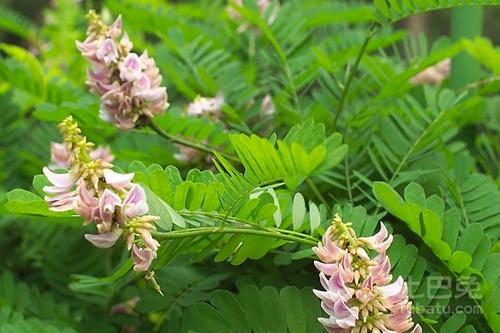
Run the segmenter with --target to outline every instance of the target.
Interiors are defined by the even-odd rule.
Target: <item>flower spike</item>
[[[390,262],[385,252],[392,242],[393,237],[382,222],[380,232],[370,237],[364,237],[358,238],[349,223],[344,223],[340,217],[336,215],[332,224],[326,231],[320,244],[312,249],[321,261],[315,261],[316,268],[320,271],[319,275],[324,291],[314,290],[314,294],[320,299],[322,308],[330,316],[326,318],[318,318],[328,332],[343,333],[375,332],[398,333],[408,332],[413,326],[411,315],[411,302],[408,297],[408,288],[402,277],[398,277],[396,281],[391,284]],[[421,333],[421,327],[417,324],[410,333]],[[379,253],[375,258],[371,259],[368,250],[373,250]]]
[[[51,185],[43,188],[46,195],[45,199],[53,211],[66,211],[73,210],[83,218],[85,224],[95,223],[98,234],[85,234],[85,238],[95,246],[101,248],[108,248],[113,246],[123,234],[134,262],[134,270],[142,272],[148,272],[153,259],[157,256],[157,251],[160,245],[158,241],[153,238],[151,232],[155,230],[154,224],[160,217],[147,215],[149,209],[145,192],[141,185],[132,183],[134,173],[123,174],[112,170],[112,156],[109,148],[101,148],[93,149],[93,144],[89,142],[82,135],[77,123],[69,116],[60,125],[65,143],[51,145],[57,151],[52,154],[58,156],[57,160],[53,159],[52,163],[63,162],[68,167],[65,173],[55,172],[46,167],[42,170]],[[149,278],[155,286],[154,274],[149,274]],[[114,24],[113,29],[118,29],[121,25],[119,21]],[[63,163],[59,163],[58,168],[62,167]]]
[[[151,118],[164,112],[168,107],[166,88],[161,86],[162,78],[154,60],[145,51],[140,55],[131,51],[133,46],[127,34],[122,31],[122,20],[119,16],[111,26],[106,26],[95,12],[91,11],[89,15],[89,26],[87,32],[87,38],[82,42],[77,41],[76,45],[82,56],[86,58],[91,65],[87,73],[87,85],[91,92],[101,98],[100,118],[104,120],[113,123],[122,130],[128,130],[144,124]]]

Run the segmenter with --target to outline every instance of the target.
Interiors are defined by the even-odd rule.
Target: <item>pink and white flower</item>
[[[116,172],[111,169],[105,169],[104,168],[103,173],[106,183],[111,185],[112,186],[117,189],[120,189],[125,187],[129,187],[134,176],[134,173],[130,173],[124,174]]]
[[[70,172],[64,173],[57,173],[53,172],[46,167],[44,167],[43,172],[52,186],[44,186],[43,191],[48,195],[44,198],[50,205],[50,210],[57,212],[69,211],[74,209],[77,199],[77,195],[73,188],[74,188],[75,182],[74,176]]]
[[[156,254],[152,249],[148,248],[141,248],[137,246],[134,244],[132,247],[132,258],[134,262],[134,266],[133,268],[135,271],[144,272],[148,270],[153,260],[156,256]]]
[[[114,228],[114,229],[110,231],[105,233],[95,234],[85,234],[84,237],[95,246],[101,248],[109,248],[113,246],[119,238],[123,232],[123,230],[119,228]]]
[[[410,82],[414,85],[425,84],[439,84],[447,78],[451,70],[451,59],[447,58],[432,66],[426,68],[411,78]]]
[[[197,96],[193,102],[189,104],[187,110],[187,114],[191,116],[210,116],[214,117],[218,119],[222,113],[222,107],[225,101],[222,93],[220,92],[214,97],[207,97]]]
[[[139,57],[136,53],[131,52],[132,44],[127,34],[122,32],[122,21],[120,16],[111,27],[106,27],[97,15],[93,12],[85,41],[76,43],[78,49],[85,58],[89,60],[92,66],[88,71],[87,84],[91,92],[101,97],[100,117],[104,120],[113,123],[122,130],[129,130],[146,121],[154,116],[162,114],[168,107],[166,88],[161,86],[162,78],[154,61],[145,50]]]
[[[51,142],[51,167],[54,168],[68,168],[70,165],[68,152],[67,154],[67,148],[65,143],[59,143]]]
[[[385,253],[391,244],[393,239],[393,236],[389,234],[384,224],[380,223],[381,227],[380,231],[376,234],[370,237],[362,237],[358,240],[366,244],[368,248],[376,251],[379,253]]]
[[[119,66],[120,72],[120,78],[124,81],[135,81],[139,79],[142,73],[142,65],[138,55],[135,53],[129,53],[122,62]]]
[[[149,210],[144,189],[138,184],[134,184],[127,194],[126,198],[123,202],[123,206],[122,211],[128,218],[132,219],[146,214]]]
[[[338,215],[332,225],[327,229],[321,243],[312,249],[321,261],[315,261],[315,265],[320,272],[319,276],[321,284],[324,290],[313,290],[314,294],[320,299],[322,308],[330,316],[326,318],[318,318],[328,332],[341,332],[346,333],[373,332],[399,333],[406,332],[414,325],[411,316],[411,302],[408,297],[408,287],[401,277],[391,284],[390,262],[385,252],[392,241],[392,237],[382,222],[380,231],[373,236],[357,238],[355,232],[348,224],[344,224]],[[371,259],[368,253],[368,249],[380,252],[375,258]],[[421,327],[417,324],[411,332],[416,333],[421,333]]]
[[[70,169],[65,173],[56,173],[47,168],[42,169],[51,185],[42,188],[47,195],[45,199],[50,205],[52,211],[66,211],[73,210],[83,218],[85,225],[94,222],[97,228],[98,234],[85,234],[85,238],[94,245],[101,248],[108,248],[113,246],[122,234],[127,241],[127,245],[135,262],[135,271],[148,271],[151,263],[160,245],[153,237],[151,231],[155,230],[154,224],[159,218],[155,216],[146,215],[149,210],[145,191],[140,185],[131,183],[135,173],[124,174],[111,170],[113,157],[108,147],[91,150],[93,144],[86,141],[73,119],[69,116],[60,125],[66,144],[52,144],[59,162],[67,162]],[[148,277],[152,279],[150,271]]]

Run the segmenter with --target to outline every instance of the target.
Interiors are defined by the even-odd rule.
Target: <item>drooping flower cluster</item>
[[[166,88],[161,86],[161,76],[154,60],[145,51],[140,55],[130,51],[133,46],[126,33],[122,32],[122,20],[119,16],[111,26],[106,26],[95,12],[91,11],[89,15],[89,24],[86,40],[76,43],[78,49],[84,57],[90,61],[92,67],[88,70],[86,83],[91,92],[101,97],[100,117],[104,120],[116,124],[120,129],[127,130],[144,123],[153,116],[162,114],[168,108]]]
[[[314,290],[315,294],[321,299],[321,305],[324,311],[328,314],[330,318],[318,318],[329,333],[361,333],[373,332],[393,333],[406,332],[412,328],[413,324],[411,316],[412,303],[408,298],[408,287],[400,276],[392,284],[391,266],[386,252],[393,239],[382,222],[380,232],[370,237],[363,237],[357,238],[349,223],[344,223],[337,214],[332,224],[327,230],[321,242],[313,250],[320,260],[315,262],[315,266],[320,272],[320,281],[324,290]],[[375,251],[379,254],[372,259],[368,254],[369,249]],[[411,332],[416,333],[421,333],[420,325],[416,325]]]
[[[96,150],[92,150],[93,144],[82,135],[77,123],[69,116],[59,125],[65,142],[56,147],[58,156],[65,156],[68,167],[67,173],[57,173],[46,167],[42,170],[52,185],[42,188],[46,194],[45,200],[50,204],[50,209],[57,212],[74,210],[78,214],[83,217],[85,224],[96,223],[98,234],[86,234],[85,238],[97,247],[106,248],[112,247],[122,234],[127,242],[127,247],[131,252],[134,263],[134,271],[148,271],[152,261],[156,256],[159,244],[151,235],[151,231],[155,230],[154,224],[159,218],[155,216],[148,215],[148,206],[144,189],[140,185],[132,183],[133,173],[122,174],[112,170],[109,149],[106,153]],[[60,145],[64,145],[67,154],[62,153]]]
[[[450,72],[451,68],[451,59],[447,58],[438,63],[433,66],[427,68],[417,74],[411,79],[411,83],[415,85],[424,84],[439,84],[447,78]]]

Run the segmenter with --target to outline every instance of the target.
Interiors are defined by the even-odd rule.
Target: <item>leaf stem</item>
[[[235,156],[205,145],[187,140],[170,134],[160,129],[155,123],[151,121],[148,126],[160,136],[167,140],[171,141],[171,142],[185,146],[207,153],[212,154],[215,150],[221,155],[226,158],[234,162],[240,163],[239,159]]]
[[[339,101],[337,113],[335,115],[333,122],[333,131],[335,131],[337,127],[337,123],[340,116],[344,109],[345,101],[346,101],[347,93],[350,87],[352,81],[357,72],[358,67],[363,56],[372,37],[376,31],[375,29],[375,25],[372,25],[363,43],[355,61],[353,66],[349,72],[347,80],[341,96]]]
[[[239,234],[252,235],[275,238],[311,246],[317,245],[317,242],[311,240],[303,235],[303,237],[294,235],[281,233],[279,229],[275,228],[270,228],[263,230],[256,229],[248,227],[226,227],[223,229],[217,226],[212,227],[204,227],[181,230],[176,230],[169,232],[154,232],[153,235],[157,240],[163,240],[184,238],[216,234]]]

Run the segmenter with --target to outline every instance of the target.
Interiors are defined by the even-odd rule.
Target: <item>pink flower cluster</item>
[[[122,20],[119,16],[114,23],[108,27],[103,23],[98,15],[91,11],[88,16],[90,21],[86,40],[76,43],[78,49],[84,57],[90,61],[92,68],[88,70],[86,83],[91,92],[101,97],[101,104],[100,115],[102,119],[116,124],[120,129],[127,130],[131,129],[138,125],[142,125],[154,116],[162,114],[168,108],[166,88],[161,86],[162,78],[154,60],[148,56],[147,50],[140,55],[130,51],[133,46],[126,33],[122,33]]]
[[[132,183],[133,173],[122,174],[112,170],[109,149],[104,152],[100,150],[92,150],[93,144],[86,141],[85,137],[81,135],[77,123],[69,116],[60,125],[61,130],[64,137],[64,143],[53,151],[59,158],[58,162],[66,161],[69,168],[66,173],[56,173],[45,166],[43,172],[52,185],[42,188],[46,194],[45,200],[49,203],[51,211],[61,212],[73,210],[84,218],[85,224],[96,223],[98,234],[86,234],[85,238],[97,247],[106,248],[113,246],[120,236],[124,236],[133,259],[135,271],[148,271],[152,261],[156,256],[159,244],[152,236],[151,231],[155,230],[154,223],[160,218],[153,216],[147,215],[149,209],[145,192],[140,185]],[[66,155],[61,152],[63,146],[66,150]]]
[[[392,242],[393,238],[382,223],[380,231],[371,237],[363,237],[357,238],[353,229],[336,215],[332,225],[327,230],[321,242],[313,250],[321,261],[315,261],[315,265],[320,272],[319,277],[324,290],[313,290],[321,300],[322,309],[328,314],[330,318],[318,318],[329,333],[359,333],[374,332],[393,333],[406,332],[412,328],[413,324],[411,316],[412,303],[408,298],[408,287],[400,276],[392,284],[391,266],[386,251]],[[410,333],[421,333],[421,327],[417,324]],[[368,254],[368,250],[376,251],[378,255],[372,259]]]

